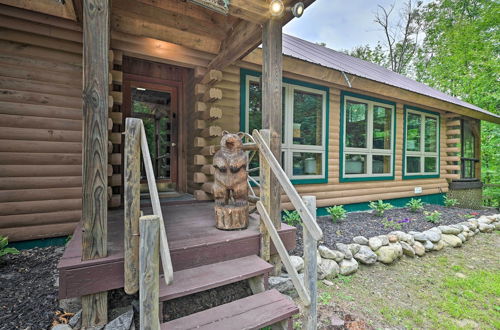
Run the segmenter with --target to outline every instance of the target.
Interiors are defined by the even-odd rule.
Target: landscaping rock
[[[354,243],[352,244],[348,244],[348,247],[352,254],[353,255],[354,255],[359,252],[359,251],[361,247],[361,245]]]
[[[125,313],[119,316],[105,326],[104,330],[128,330],[132,327],[134,314],[131,306],[128,311]]]
[[[292,281],[290,277],[274,276],[270,276],[268,280],[269,285],[270,289],[275,289],[282,293],[290,291],[294,289],[294,287]]]
[[[424,242],[423,245],[426,251],[430,251],[433,250],[434,246],[434,244],[430,241],[428,240]]]
[[[470,218],[472,219],[468,219],[469,224],[471,225],[471,229],[475,229],[473,230],[477,229],[478,225],[478,220],[474,218]]]
[[[436,231],[437,230],[428,230],[422,233],[427,237],[427,239],[433,243],[438,242],[441,238],[441,233]]]
[[[389,234],[396,235],[399,241],[403,241],[409,243],[410,245],[413,244],[414,240],[412,236],[412,235],[406,233],[401,231],[394,231]]]
[[[368,239],[366,237],[362,236],[357,236],[353,238],[353,242],[357,244],[364,245],[368,245]]]
[[[388,235],[379,235],[378,237],[381,241],[382,242],[382,246],[390,245],[389,244],[389,240],[387,236]]]
[[[398,255],[398,251],[392,246],[383,246],[374,252],[377,254],[377,260],[383,263],[388,264],[392,263],[397,257]]]
[[[69,325],[65,324],[58,324],[54,326],[50,329],[53,330],[72,330],[72,329]]]
[[[339,262],[344,259],[344,253],[340,252],[341,251],[332,250],[325,246],[319,246],[318,248],[319,254],[320,254],[322,258],[328,259],[332,259],[336,261],[337,262]]]
[[[81,323],[81,318],[82,310],[79,310],[78,312],[74,314],[68,322],[68,325],[72,327],[73,328],[79,327]]]
[[[495,225],[490,224],[483,222],[482,223],[480,222],[478,227],[479,231],[488,233],[493,231],[495,229]]]
[[[415,256],[415,252],[413,248],[407,243],[407,242],[401,241],[398,243],[400,244],[402,248],[403,254],[409,257],[413,257],[412,258]]]
[[[398,237],[395,235],[387,235],[388,239],[388,240],[390,243],[394,243],[398,242]]]
[[[412,234],[413,237],[415,241],[424,242],[426,242],[428,240],[427,236],[423,233],[415,232],[417,233]]]
[[[304,259],[299,256],[290,256],[290,260],[292,264],[292,265],[298,273],[302,271],[304,268]],[[286,272],[286,268],[283,266],[282,270]]]
[[[317,265],[318,265],[320,264],[322,260],[319,250],[318,249],[316,255],[317,261]]]
[[[322,261],[318,266],[318,279],[322,280],[322,279],[328,278],[332,278],[338,275],[338,274],[340,270],[339,265],[334,260],[330,259],[322,259]]]
[[[353,255],[355,259],[363,264],[367,264],[367,265],[375,263],[377,260],[377,255],[367,246],[361,246],[360,249],[357,254]]]
[[[445,246],[458,247],[462,245],[462,243],[461,239],[456,236],[452,235],[444,234],[442,236],[442,240],[445,245]]]
[[[433,231],[439,234],[441,234],[441,230],[437,227],[433,227],[427,230],[429,231]]]
[[[383,244],[382,245],[382,240],[378,237],[373,237],[369,239],[368,245],[372,250],[373,251],[377,251]]]
[[[358,262],[353,258],[351,259],[346,259],[342,260],[339,266],[340,266],[340,274],[344,275],[348,275],[352,274],[356,272],[359,266],[358,267]]]
[[[466,238],[465,235],[463,233],[461,233],[456,236],[460,239],[461,239],[461,240],[463,244],[466,240]]]
[[[498,221],[494,223],[495,229],[496,230],[500,230],[500,221]]]
[[[414,250],[416,255],[418,256],[422,256],[425,255],[425,248],[422,243],[418,242],[415,242],[412,247],[413,247]]]
[[[403,256],[403,250],[401,245],[398,241],[397,243],[391,243],[388,245],[392,247],[396,250],[397,256],[398,258],[402,256]]]
[[[458,228],[450,226],[439,226],[440,229],[443,234],[449,234],[456,235],[460,233],[461,232]]]
[[[477,220],[479,224],[483,223],[486,224],[490,224],[495,220],[490,217],[484,216],[482,216],[477,219]]]
[[[325,279],[325,280],[322,281],[322,283],[328,286],[333,286],[334,284],[334,283],[330,281]]]
[[[344,259],[352,259],[352,253],[349,248],[348,245],[341,243],[337,243],[336,246],[337,249],[344,254]]]
[[[433,251],[438,251],[442,250],[445,246],[445,242],[444,244],[443,240],[441,240],[435,243],[434,244]]]

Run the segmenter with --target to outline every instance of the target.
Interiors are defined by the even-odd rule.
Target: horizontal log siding
[[[80,28],[74,23],[40,14],[15,9],[0,16],[0,79],[0,235],[8,236],[10,241],[15,241],[53,237],[70,234],[81,217],[81,168],[82,160],[81,151],[82,107],[81,94],[82,78],[81,55],[82,48]],[[43,24],[27,20],[37,15]]]

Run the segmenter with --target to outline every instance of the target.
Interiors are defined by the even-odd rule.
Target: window
[[[327,120],[328,88],[313,85],[291,80],[284,79],[282,98],[283,115],[282,122],[282,167],[294,183],[315,183],[326,182],[327,140],[326,126]],[[261,101],[262,96],[259,73],[242,70],[242,129],[250,133],[255,129],[261,129],[262,117]],[[251,168],[258,168],[258,158],[251,159]],[[253,174],[257,176],[258,172]]]
[[[419,110],[408,107],[405,107],[405,123],[404,164],[404,178],[423,177],[439,177],[439,114],[432,112]]]
[[[341,170],[341,182],[378,179],[385,180],[394,178],[394,141],[395,103],[346,92],[341,93]]]
[[[461,122],[461,148],[462,146],[461,155],[461,179],[476,179],[476,165],[479,161],[476,150],[477,146],[476,136],[480,133],[475,121],[462,119]]]

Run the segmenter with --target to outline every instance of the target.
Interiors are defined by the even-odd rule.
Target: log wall
[[[8,236],[10,241],[15,241],[60,236],[70,234],[81,217],[82,176],[82,145],[81,141],[82,119],[82,69],[81,64],[82,36],[80,27],[73,22],[6,6],[0,6],[0,25],[0,235]]]

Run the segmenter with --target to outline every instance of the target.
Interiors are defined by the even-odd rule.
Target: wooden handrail
[[[312,237],[317,241],[321,239],[323,235],[321,228],[317,224],[312,215],[302,200],[289,179],[272,153],[259,131],[255,129],[252,134],[261,156],[263,156],[268,163],[271,169],[274,174],[293,205],[301,217],[304,225],[308,230]]]
[[[302,281],[299,279],[298,274],[294,266],[293,266],[287,251],[285,247],[264,206],[260,200],[256,204],[258,210],[264,223],[283,263],[301,299],[305,306],[309,306],[311,303],[311,299]]]

